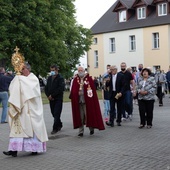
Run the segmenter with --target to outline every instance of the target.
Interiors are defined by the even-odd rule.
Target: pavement
[[[31,156],[30,153],[23,152],[19,152],[17,157],[11,157],[5,156],[2,152],[7,150],[9,139],[8,137],[9,133],[9,128],[8,124],[0,124],[0,170],[73,170],[170,170],[170,99],[167,95],[164,99],[164,107],[158,107],[158,101],[155,102],[153,126],[151,129],[143,128],[145,129],[138,129],[139,124],[139,117],[138,106],[134,105],[133,121],[128,120],[122,123],[121,127],[116,126],[114,127],[106,127],[106,130],[102,131],[95,130],[95,134],[92,136],[89,135],[89,129],[85,127],[85,132],[82,138],[77,137],[78,129],[73,129],[71,107],[71,103],[64,103],[62,115],[62,119],[64,127],[58,134],[52,136],[51,133],[53,120],[50,112],[49,105],[44,105],[44,114],[49,140],[47,143],[47,153],[39,154],[35,156]],[[100,101],[101,110],[103,111],[103,103]],[[0,112],[1,114],[1,107]]]

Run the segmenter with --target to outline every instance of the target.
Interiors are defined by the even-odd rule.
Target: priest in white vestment
[[[9,110],[8,114],[9,118],[10,134],[9,146],[8,147],[8,152],[2,152],[6,155],[10,155],[16,157],[18,151],[22,151],[31,152],[33,156],[41,152],[46,152],[46,141],[48,141],[48,137],[47,135],[46,128],[43,115],[43,107],[39,82],[38,78],[34,74],[30,72],[31,68],[29,64],[26,63],[21,66],[21,75],[16,75],[12,81],[9,88],[10,97],[9,98]]]

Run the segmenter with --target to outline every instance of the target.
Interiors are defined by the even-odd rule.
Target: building
[[[120,66],[120,62],[126,62],[128,66],[132,67],[133,69],[137,69],[138,64],[142,64],[146,67],[151,67],[154,72],[157,67],[159,67],[163,70],[167,71],[170,65],[170,0],[117,0],[103,16],[95,23],[91,29],[93,36],[93,42],[87,56],[88,68],[88,72],[93,76],[97,76],[106,72],[106,66],[107,64]]]

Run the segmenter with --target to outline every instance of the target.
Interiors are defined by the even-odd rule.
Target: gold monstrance
[[[21,75],[22,67],[20,67],[24,64],[25,60],[22,54],[18,52],[19,50],[20,49],[16,46],[15,50],[14,48],[15,53],[13,53],[12,57],[11,62],[14,67],[14,69],[17,75]]]

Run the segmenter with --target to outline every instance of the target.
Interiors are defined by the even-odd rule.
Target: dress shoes
[[[6,122],[1,122],[1,124],[4,124],[9,122],[4,121]]]
[[[39,153],[35,152],[32,152],[31,155],[37,155]]]
[[[57,129],[52,130],[51,134],[55,134],[60,131],[61,131],[62,127],[58,127]]]
[[[79,137],[83,137],[83,133],[79,133],[78,136]]]
[[[59,131],[57,130],[53,130],[51,133],[52,135],[57,133]]]
[[[91,130],[90,133],[90,135],[93,135],[94,134],[94,130]]]
[[[9,156],[17,157],[17,151],[9,151],[7,152],[3,151],[3,154]]]
[[[149,125],[148,124],[147,129],[151,129],[152,127],[153,126]]]
[[[107,126],[114,127],[114,123],[106,122],[106,124]]]
[[[138,128],[141,129],[145,127],[146,126],[141,124]]]
[[[121,126],[121,123],[117,123],[117,126]]]

